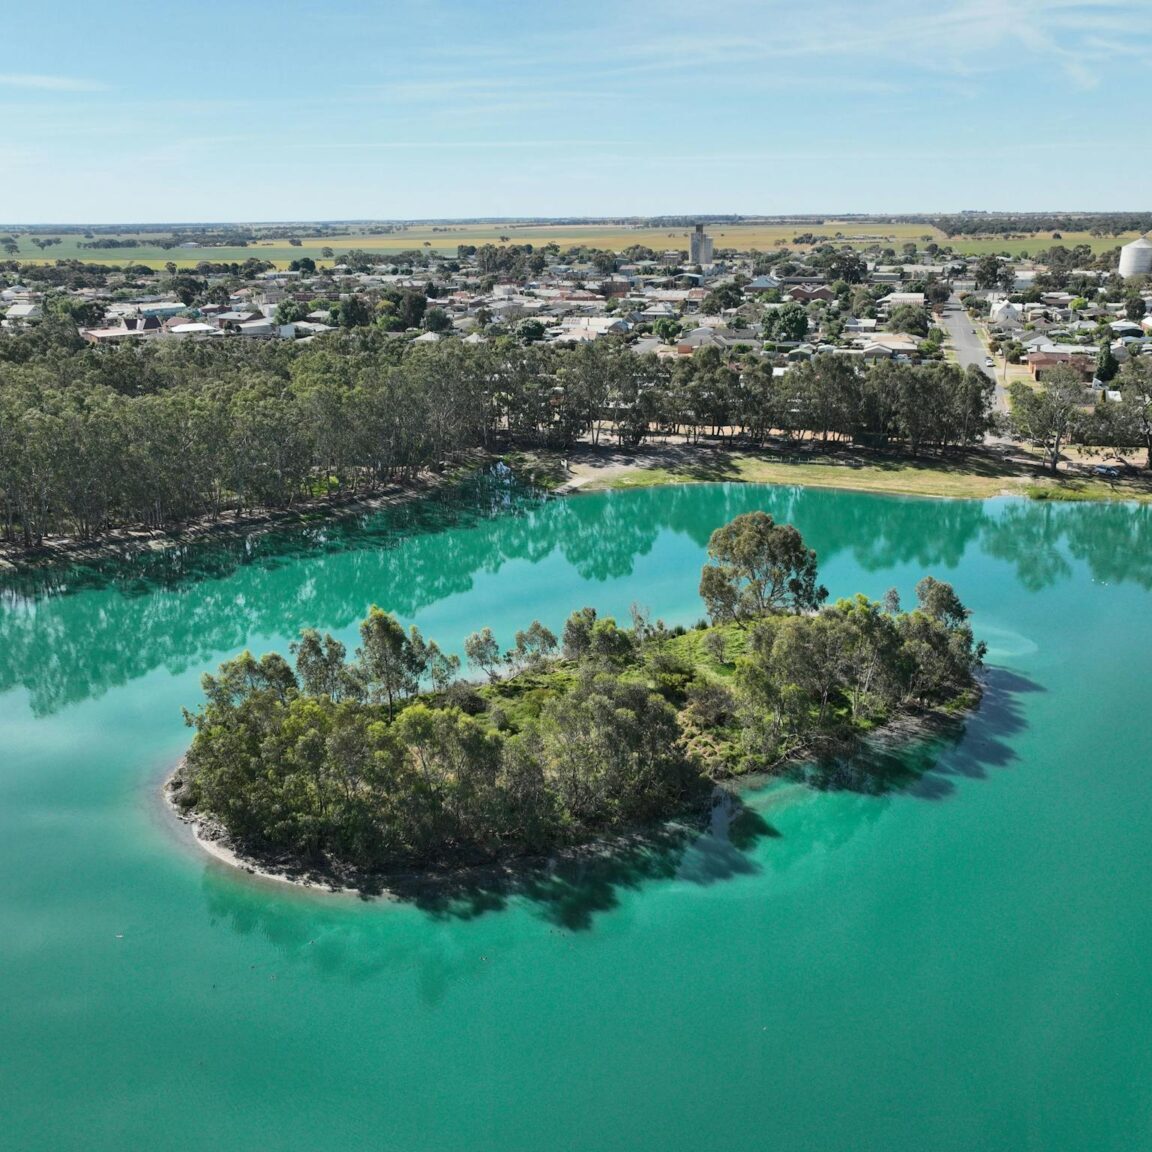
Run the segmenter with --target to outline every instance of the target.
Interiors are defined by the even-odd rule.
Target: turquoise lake
[[[776,487],[700,486],[546,499],[492,481],[455,495],[372,516],[148,555],[119,563],[0,582],[0,1148],[7,1150],[302,1150],[673,1152],[712,1148],[896,1152],[1152,1150],[1152,707],[1145,671],[1152,648],[1152,508],[917,500]],[[634,601],[670,623],[693,624],[703,613],[695,590],[710,531],[754,507],[796,524],[820,558],[821,578],[834,597],[897,587],[908,603],[922,574],[953,581],[989,648],[986,698],[958,735],[908,749],[905,772],[877,794],[776,784],[748,794],[772,832],[743,851],[703,838],[658,869],[576,873],[548,896],[430,907],[303,891],[236,873],[200,854],[163,812],[158,787],[189,739],[180,711],[200,703],[199,676],[242,648],[284,651],[301,626],[330,630],[354,647],[357,623],[375,602],[457,652],[468,632],[489,624],[504,645],[535,617],[554,629],[583,604],[625,620]]]

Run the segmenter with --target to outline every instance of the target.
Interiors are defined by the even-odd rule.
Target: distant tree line
[[[997,213],[971,212],[929,218],[930,222],[950,237],[972,235],[1017,235],[1057,231],[1087,231],[1096,236],[1118,236],[1131,232],[1145,232],[1152,228],[1152,212],[1095,213],[1091,214],[1059,213]]]
[[[155,288],[153,279],[158,270],[142,263],[130,263],[122,267],[69,259],[56,261],[51,264],[31,264],[13,260],[0,262],[0,273],[8,273],[19,282],[45,290],[94,288],[114,285],[130,289]],[[200,276],[214,275],[232,277],[237,288],[274,266],[268,261],[250,257],[242,262],[199,260],[191,270]]]

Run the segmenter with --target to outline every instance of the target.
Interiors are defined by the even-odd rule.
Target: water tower
[[[1152,243],[1145,237],[1141,237],[1122,247],[1120,251],[1119,266],[1118,270],[1121,276],[1126,277],[1152,274]]]

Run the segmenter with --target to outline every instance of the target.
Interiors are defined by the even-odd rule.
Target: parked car
[[[1121,473],[1118,467],[1107,465],[1096,465],[1091,469],[1094,475],[1111,479],[1116,479],[1120,477]]]
[[[995,367],[995,362],[991,356],[986,356],[984,363],[986,367]]]

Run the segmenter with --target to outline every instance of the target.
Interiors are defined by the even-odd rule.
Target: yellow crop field
[[[116,234],[116,239],[134,238],[140,246],[128,249],[97,249],[81,247],[85,238],[78,234],[59,234],[60,243],[43,250],[34,245],[30,234],[16,233],[17,259],[35,264],[71,259],[118,266],[136,262],[158,269],[171,262],[180,268],[191,268],[203,261],[230,263],[257,257],[284,268],[293,260],[308,256],[321,264],[331,264],[350,248],[383,253],[426,249],[454,255],[458,245],[515,244],[578,246],[620,251],[638,244],[658,251],[688,249],[689,229],[580,224],[478,223],[450,225],[410,224],[390,233],[329,235],[302,224],[295,247],[283,238],[254,242],[244,247],[161,248],[172,233],[140,231]],[[956,252],[978,255],[994,252],[1032,255],[1055,244],[1088,244],[1096,253],[1125,243],[1136,234],[1119,237],[1094,237],[1085,232],[1067,232],[1055,240],[1049,232],[1022,237],[947,237],[935,227],[920,223],[887,223],[829,219],[821,224],[741,223],[708,225],[707,230],[718,249],[773,251],[783,248],[804,249],[795,239],[806,234],[863,248],[877,245],[899,251],[904,243],[951,245]],[[324,258],[323,248],[332,248],[336,259]],[[36,237],[42,239],[52,233],[39,232]]]

